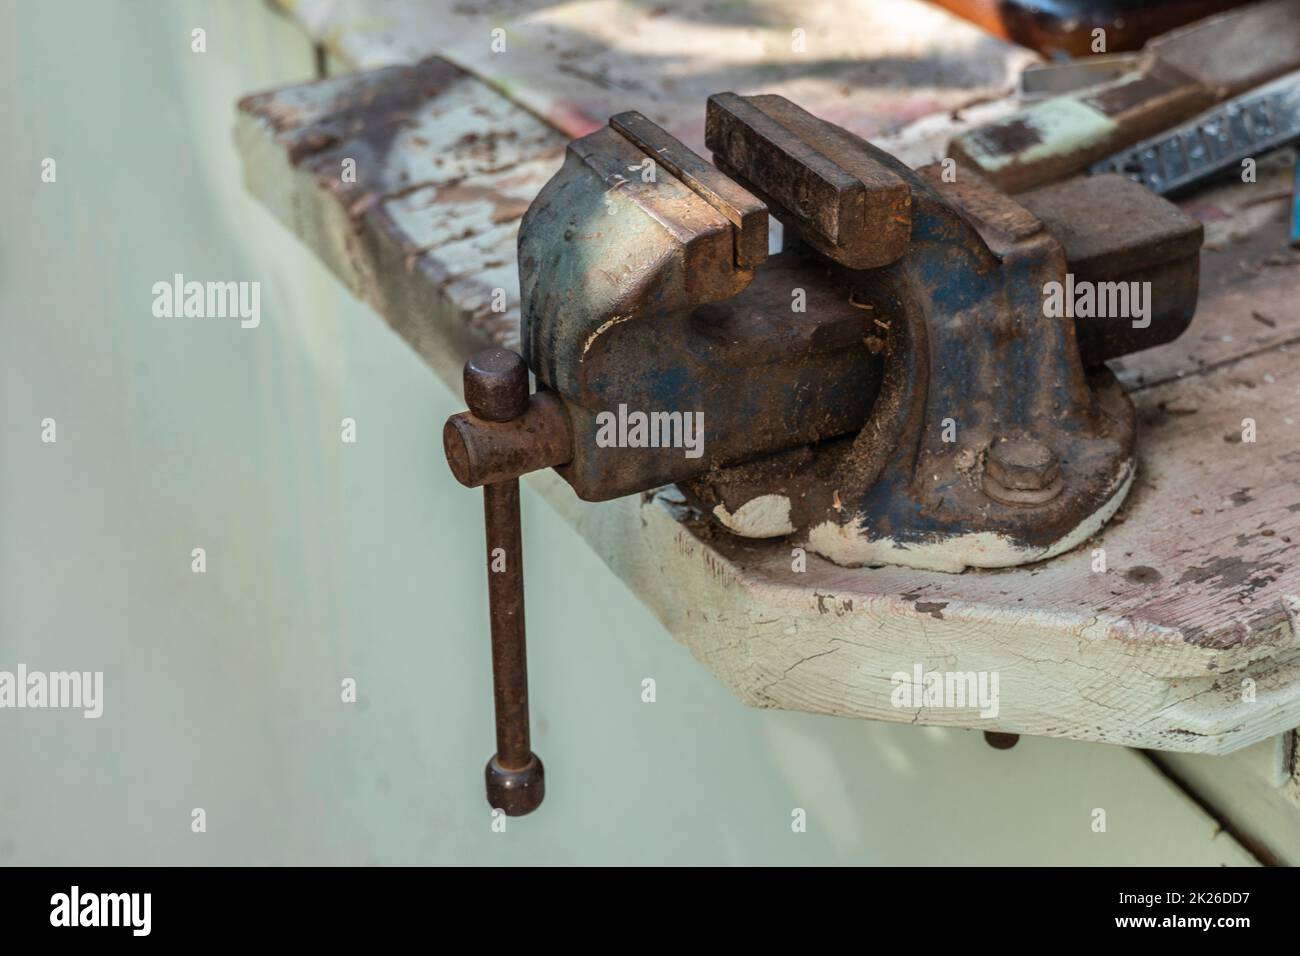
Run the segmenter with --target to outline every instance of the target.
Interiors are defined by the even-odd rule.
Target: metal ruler
[[[1260,156],[1266,152],[1300,139],[1300,71],[1296,71],[1225,102],[1188,122],[1130,147],[1092,166],[1090,174],[1116,172],[1142,183],[1158,195],[1165,195],[1200,182],[1232,167],[1239,167],[1243,159]]]

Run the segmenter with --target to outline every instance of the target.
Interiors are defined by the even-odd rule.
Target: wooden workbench
[[[1226,753],[1300,725],[1300,572],[1294,564],[1300,530],[1299,366],[1290,350],[1300,345],[1296,255],[1285,248],[1286,166],[1261,162],[1259,182],[1211,190],[1184,205],[1206,223],[1201,306],[1191,329],[1175,343],[1114,363],[1140,411],[1139,474],[1122,512],[1087,545],[1039,566],[951,575],[898,568],[844,569],[809,555],[806,573],[792,572],[791,542],[736,540],[691,513],[673,488],[599,504],[583,503],[551,472],[528,476],[624,581],[718,678],[749,704],[847,716],[1091,740],[1172,751]],[[518,345],[518,282],[513,252],[519,215],[561,161],[567,132],[581,132],[589,111],[546,106],[536,89],[515,100],[442,58],[252,96],[241,103],[237,134],[249,187],[456,389],[463,357],[484,344]],[[1000,712],[893,707],[891,676],[922,670],[998,672]],[[888,131],[875,140],[914,164],[937,157],[952,128],[1014,105],[1003,99],[900,128],[896,116],[856,124]],[[368,67],[393,47],[335,31],[333,52]],[[741,92],[799,87],[800,76],[778,82],[726,83]],[[634,107],[647,90],[615,96],[609,109]],[[416,40],[389,57],[399,61],[428,51]],[[953,102],[987,99],[987,91],[966,87]],[[356,183],[340,176],[345,159],[356,160]],[[1242,442],[1243,420],[1255,422],[1256,441]],[[1106,550],[1106,573],[1092,570],[1097,548]],[[703,120],[703,98],[691,89],[693,116]],[[690,121],[673,130],[691,141]]]

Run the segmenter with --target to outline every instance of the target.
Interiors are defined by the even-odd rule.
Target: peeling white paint
[[[976,135],[963,136],[962,143],[983,169],[995,171],[1014,163],[1028,164],[1057,155],[1071,154],[1101,142],[1114,133],[1117,124],[1111,118],[1079,101],[1068,97],[1056,97],[1027,108],[1020,115],[1023,124],[1036,132],[1041,141],[1018,152],[1003,152],[980,140]]]
[[[988,531],[955,536],[935,542],[903,543],[891,538],[871,538],[854,520],[843,526],[828,520],[813,528],[809,536],[808,547],[837,564],[848,566],[885,564],[952,573],[958,573],[969,567],[991,568],[1016,566],[1050,558],[1069,550],[1096,533],[1113,515],[1122,503],[1131,487],[1135,472],[1129,461],[1111,486],[1116,489],[1099,509],[1095,511],[1071,531],[1046,548],[1024,548],[1003,535]]]
[[[733,514],[722,504],[716,505],[712,512],[722,524],[734,533],[751,538],[765,538],[793,534],[794,528],[790,518],[791,502],[787,496],[776,494],[765,494],[752,499],[744,504]]]
[[[620,316],[615,316],[607,320],[588,336],[583,345],[582,352],[584,356],[589,352],[594,342],[604,333],[609,329],[632,319],[635,316],[629,315],[624,315]]]

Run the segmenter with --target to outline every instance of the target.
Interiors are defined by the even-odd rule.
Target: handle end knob
[[[490,759],[485,769],[486,792],[489,804],[493,807],[502,810],[508,816],[521,816],[532,812],[542,803],[545,791],[544,768],[540,759],[530,752],[528,764],[518,770],[501,767],[496,754]]]
[[[527,411],[529,400],[529,370],[521,355],[511,350],[500,348],[489,348],[474,354],[464,366],[463,383],[464,394],[471,413],[482,420],[494,422],[507,422],[520,417]]]

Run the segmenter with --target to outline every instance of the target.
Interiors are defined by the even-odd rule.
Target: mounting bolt
[[[983,487],[986,494],[1000,503],[1014,505],[1040,505],[1052,500],[1062,491],[1063,483],[1056,454],[1045,444],[1033,439],[1011,439],[992,442],[987,451]]]

